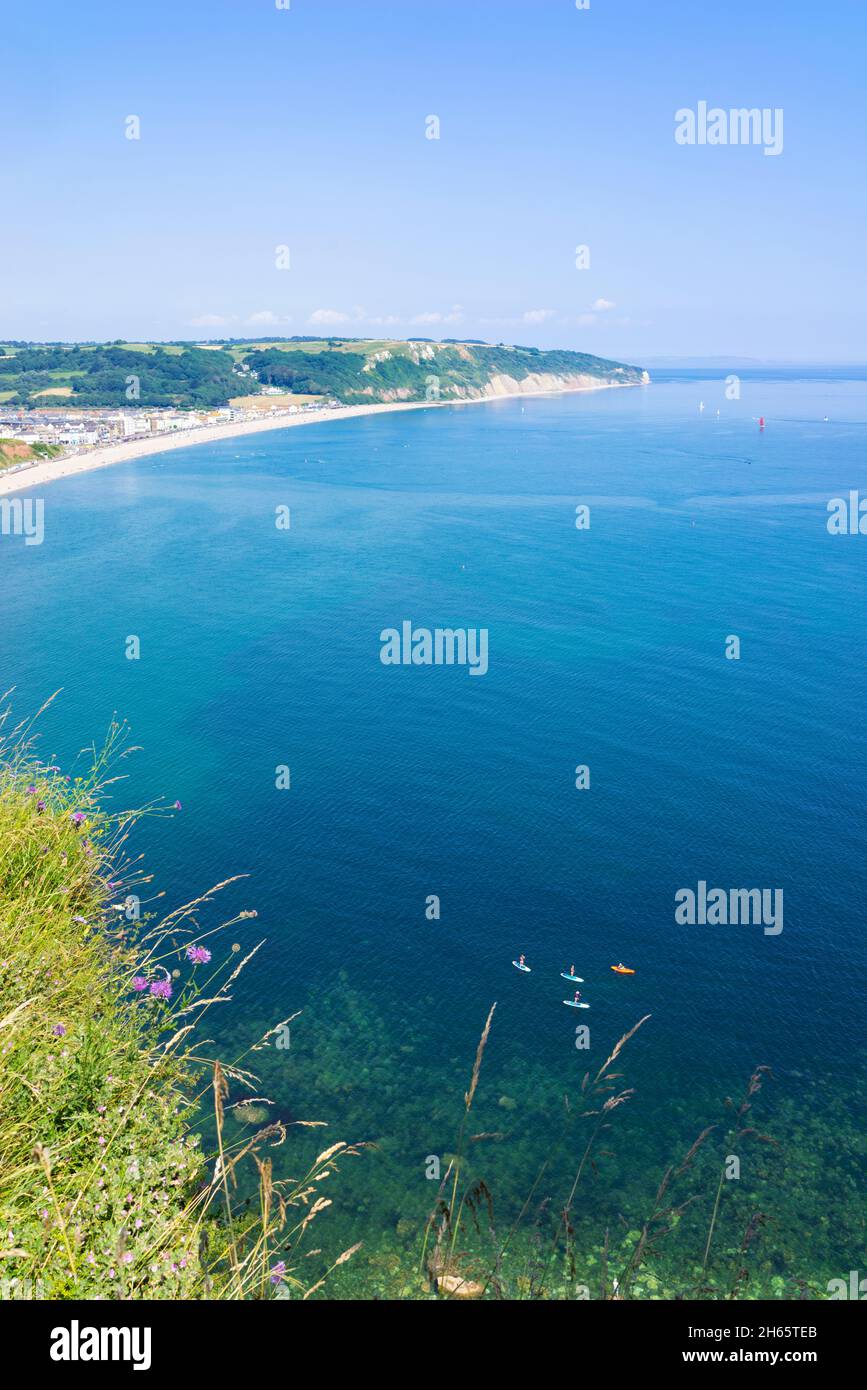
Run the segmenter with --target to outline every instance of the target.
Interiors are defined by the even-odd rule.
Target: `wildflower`
[[[201,946],[189,946],[186,953],[188,960],[196,964],[201,963],[208,963],[211,959],[211,953],[208,949]]]
[[[168,1000],[172,997],[172,988],[170,980],[159,980],[151,983],[150,988],[150,993],[156,997]]]
[[[38,800],[36,808],[37,812],[41,812],[45,810],[45,806],[46,804],[44,800]]]
[[[86,820],[86,813],[79,811],[72,813],[71,818],[74,824],[78,825]]]
[[[145,976],[137,975],[131,981],[131,988],[136,992],[144,992],[148,987],[148,982]]]
[[[52,1032],[54,1036],[61,1037],[65,1035],[67,1031],[66,1027],[63,1023],[58,1023],[53,1026]]]
[[[286,1267],[286,1263],[282,1260],[277,1262],[270,1272],[270,1282],[275,1285],[280,1283],[285,1273]]]
[[[27,787],[26,792],[27,795],[34,795],[36,791],[35,785],[31,785]]]

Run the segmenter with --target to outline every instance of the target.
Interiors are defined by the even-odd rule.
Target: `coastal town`
[[[247,398],[248,402],[207,410],[145,408],[121,410],[92,408],[79,410],[51,409],[40,410],[0,407],[0,439],[6,444],[25,446],[28,455],[19,462],[10,462],[3,472],[9,473],[30,467],[45,457],[45,448],[34,450],[32,446],[49,446],[53,458],[76,457],[106,446],[210,429],[216,426],[236,425],[272,420],[276,423],[286,418],[339,407],[337,401],[305,401],[289,405],[285,393],[267,392],[260,396]]]

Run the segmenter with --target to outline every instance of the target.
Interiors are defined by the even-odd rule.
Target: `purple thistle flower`
[[[280,1283],[285,1273],[286,1267],[285,1262],[281,1260],[277,1262],[270,1272],[270,1282],[274,1285]]]
[[[66,1027],[63,1023],[58,1023],[53,1026],[52,1033],[54,1036],[61,1037],[65,1035],[67,1031]]]
[[[148,981],[144,976],[136,975],[131,982],[132,989],[137,992],[142,992],[148,989]]]
[[[72,813],[71,818],[74,824],[78,825],[86,820],[86,813],[79,811]]]
[[[46,804],[44,800],[38,800],[36,808],[38,813],[44,811]]]
[[[196,964],[203,963],[208,963],[211,959],[211,953],[208,949],[201,946],[189,946],[186,953],[188,960]]]
[[[36,790],[35,785],[31,785],[27,787],[26,792],[27,795],[31,795],[35,794]]]
[[[172,995],[172,988],[170,980],[158,980],[151,983],[150,988],[150,993],[156,997],[168,1000]]]

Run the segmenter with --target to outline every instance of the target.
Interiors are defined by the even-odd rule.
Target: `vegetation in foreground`
[[[226,1138],[226,1115],[233,1106],[249,1104],[256,1082],[250,1070],[202,1055],[193,1040],[202,1019],[226,994],[246,963],[230,948],[222,966],[216,960],[220,935],[250,912],[210,931],[205,945],[195,917],[212,893],[131,934],[123,906],[135,901],[145,882],[123,855],[132,815],[105,811],[111,763],[125,755],[124,731],[116,725],[86,776],[71,776],[55,764],[35,761],[26,727],[0,734],[0,1287],[2,1297],[59,1299],[307,1297],[315,1288],[302,1269],[307,1228],[329,1204],[319,1187],[340,1160],[358,1152],[344,1142],[330,1143],[299,1180],[275,1182],[268,1150],[287,1141],[287,1125],[268,1125],[250,1137]],[[216,1144],[205,1153],[194,1121],[207,1094],[214,1104]],[[258,1203],[237,1197],[241,1164],[253,1165]],[[266,1036],[249,1051],[271,1044]]]

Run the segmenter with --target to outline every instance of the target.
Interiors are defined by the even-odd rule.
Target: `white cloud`
[[[522,317],[522,322],[529,324],[533,324],[542,323],[551,318],[555,315],[555,311],[551,309],[535,309],[525,311]]]
[[[310,315],[308,322],[313,325],[329,326],[333,326],[347,323],[351,321],[351,316],[344,312],[331,309],[318,309]]]
[[[426,312],[416,315],[409,321],[415,325],[453,324],[460,322],[463,317],[462,305],[454,305],[448,313],[443,313],[438,311]]]
[[[190,321],[192,327],[205,328],[217,328],[226,326],[232,322],[232,318],[216,314],[205,314]]]
[[[591,307],[594,312],[604,312],[612,310],[617,307],[614,303],[603,298],[597,298]]]
[[[287,323],[291,320],[286,316],[282,317],[270,310],[262,310],[249,315],[246,322],[251,325],[266,326],[278,326],[278,325]]]

